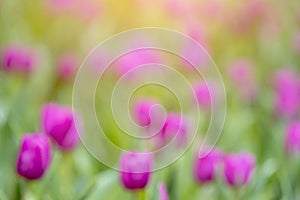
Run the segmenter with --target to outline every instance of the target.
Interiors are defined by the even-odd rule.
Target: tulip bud
[[[287,129],[285,137],[285,143],[286,151],[289,153],[300,152],[300,123],[299,121],[295,121],[295,122],[290,123]]]
[[[221,152],[216,149],[214,149],[209,152],[206,150],[197,153],[194,165],[194,175],[196,180],[200,183],[205,183],[210,182],[215,179],[215,176],[218,168],[221,164],[223,160],[223,156]]]
[[[208,87],[204,81],[203,82],[199,82],[194,85],[194,90],[197,100],[197,102],[201,108],[210,109],[211,105],[211,93]]]
[[[149,126],[151,122],[151,118],[150,113],[152,106],[153,106],[157,103],[153,100],[149,99],[142,99],[138,101],[137,101],[134,106],[133,110],[134,114],[134,119],[139,126]]]
[[[141,189],[145,188],[149,180],[151,173],[151,172],[153,165],[153,158],[151,153],[145,152],[140,153],[134,152],[126,152],[121,155],[119,163],[120,169],[121,170],[120,175],[121,182],[126,189],[130,190],[134,190]]]
[[[74,75],[76,71],[77,63],[77,62],[74,56],[70,55],[64,55],[60,57],[57,64],[58,69],[58,75],[60,79],[64,80],[68,80],[72,78],[73,78]]]
[[[241,153],[233,154],[225,156],[224,167],[224,173],[226,182],[231,186],[240,186],[244,185],[248,183],[250,179],[250,177],[255,166],[256,161],[254,156],[250,154],[241,152],[243,153]]]
[[[179,113],[169,113],[162,128],[160,135],[159,135],[163,142],[164,143],[170,141],[174,138],[176,138],[177,144],[181,145],[182,144],[186,142],[188,131],[188,125],[183,116]]]
[[[274,87],[276,94],[275,105],[275,109],[278,115],[288,118],[292,118],[296,116],[299,112],[300,104],[300,79],[296,71],[293,70],[288,68],[287,68],[279,70],[275,73],[274,80]]]
[[[60,149],[65,150],[71,149],[75,147],[78,143],[79,139],[76,127],[75,128],[75,123],[73,114],[71,108],[67,107],[63,107],[59,105],[52,103],[45,105],[42,110],[42,125],[43,129],[47,135],[48,135],[53,139]]]
[[[54,13],[59,13],[66,12],[70,11],[75,8],[76,4],[76,2],[71,0],[46,0],[46,5],[49,11],[53,12]]]
[[[115,64],[117,68],[117,72],[119,76],[123,76],[124,75],[135,68],[139,66],[144,65],[151,63],[160,63],[161,61],[159,54],[158,54],[152,50],[137,50],[124,55],[117,60]]]
[[[47,169],[50,163],[51,159],[51,145],[46,135],[45,135],[41,133],[36,133],[32,134],[27,134],[23,136],[19,150],[17,162],[17,171],[19,175],[26,178],[27,179],[32,180],[41,178]]]
[[[169,200],[169,197],[167,189],[164,183],[159,183],[158,188],[159,191],[158,200]]]
[[[33,70],[35,62],[35,58],[34,53],[24,47],[15,45],[10,45],[3,50],[2,55],[2,59],[1,57],[3,68],[4,66],[4,70],[24,74],[28,74]]]
[[[254,67],[252,63],[250,61],[246,60],[242,59],[244,60],[237,60],[232,63],[231,63],[229,71],[229,76],[233,83],[236,87],[240,95],[244,100],[249,101],[253,100],[256,97],[257,93],[257,88],[256,81],[254,75],[254,70],[253,72]]]
[[[197,44],[188,42],[190,43],[184,44],[183,44],[181,52],[182,56],[185,60],[182,61],[182,66],[185,67],[186,70],[193,70],[205,69],[209,63],[209,58],[205,50],[201,48],[203,47],[202,46],[208,46],[203,42],[199,42],[201,46],[198,46]],[[191,37],[197,37],[192,35],[191,35]]]

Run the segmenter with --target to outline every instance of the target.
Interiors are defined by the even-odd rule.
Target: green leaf
[[[99,174],[97,178],[97,180],[94,187],[90,190],[89,194],[87,194],[85,199],[88,200],[110,199],[131,199],[131,195],[130,192],[124,190],[119,182],[118,173],[118,172],[110,170],[111,171],[105,171]]]

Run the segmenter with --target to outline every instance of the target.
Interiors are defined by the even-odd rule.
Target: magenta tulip
[[[150,99],[141,99],[136,102],[135,103],[133,109],[134,119],[136,123],[140,126],[149,126],[151,122],[151,118],[150,115],[151,109],[156,103],[154,100]]]
[[[158,185],[158,189],[159,193],[158,196],[158,200],[169,200],[169,197],[167,189],[165,184],[163,183],[159,183]]]
[[[201,151],[200,154],[197,152],[194,165],[194,175],[197,182],[202,183],[206,183],[210,182],[215,179],[216,174],[219,166],[220,168],[223,160],[223,154],[218,149],[214,149],[209,152],[206,150]]]
[[[131,190],[136,190],[145,188],[150,178],[151,172],[153,165],[153,158],[151,153],[145,152],[137,153],[139,152],[126,152],[121,155],[119,163],[120,170],[120,176],[121,182],[126,189]]]
[[[256,160],[254,156],[248,153],[241,152],[241,153],[227,155],[225,156],[224,165],[224,173],[226,182],[231,186],[239,186],[246,185],[249,181],[256,163]]]
[[[42,110],[42,127],[46,134],[52,138],[58,146],[60,149],[65,150],[71,149],[75,147],[78,143],[79,139],[76,127],[75,126],[74,116],[70,107],[63,107],[59,105],[52,103],[45,105],[44,106]]]
[[[300,80],[299,76],[296,71],[290,68],[284,68],[279,70],[275,73],[274,80],[274,88],[276,93],[275,100],[275,110],[278,115],[287,118],[292,118],[297,116],[299,112],[300,104]]]
[[[139,66],[148,64],[153,63],[161,63],[161,59],[158,53],[152,50],[136,50],[138,51],[129,52],[129,53],[122,56],[117,60],[116,60],[115,64],[117,71],[118,75],[120,76],[124,75],[135,68]]]
[[[68,80],[74,77],[75,73],[76,73],[77,63],[76,59],[73,55],[69,55],[65,54],[66,55],[62,55],[58,60],[57,65],[58,75],[60,79],[64,80]]]
[[[7,46],[3,51],[1,57],[2,64],[4,68],[4,70],[23,74],[30,74],[34,68],[35,66],[35,62],[36,62],[34,53],[28,49],[22,46],[16,45],[9,45],[11,46]]]
[[[205,50],[193,43],[186,43],[188,44],[184,44],[181,51],[182,59],[182,66],[186,68],[184,69],[190,70],[194,70],[205,69],[205,68],[209,63],[209,58]],[[202,42],[197,42],[202,46],[207,45]],[[197,36],[191,35],[191,37],[195,38]]]
[[[285,143],[286,151],[289,153],[293,153],[300,152],[300,121],[294,121],[289,124],[286,131],[285,139]]]
[[[161,140],[161,144],[165,144],[175,138],[178,145],[181,145],[185,143],[187,139],[188,129],[188,124],[184,117],[179,113],[168,113],[167,117],[165,121],[161,131],[159,135]]]
[[[229,77],[237,90],[237,91],[242,98],[246,101],[250,101],[254,99],[256,97],[258,88],[256,82],[254,74],[254,67],[252,63],[248,60],[244,59],[239,59],[241,60],[237,60],[230,64],[229,73]]]
[[[212,99],[211,101],[212,95],[212,94],[207,85],[204,81],[202,81],[194,84],[194,91],[197,99],[196,99],[199,106],[202,108],[206,110],[210,110],[211,109],[211,105]]]
[[[29,180],[39,179],[43,176],[49,165],[51,160],[51,146],[50,142],[45,134],[39,133],[36,133],[32,134],[27,134],[23,136],[19,150],[17,161],[17,171],[19,175]]]

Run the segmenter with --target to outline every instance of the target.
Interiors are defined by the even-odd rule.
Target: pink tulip
[[[250,30],[255,27],[256,24],[261,22],[263,21],[266,8],[265,3],[264,5],[263,1],[257,0],[253,0],[249,1],[244,1],[244,5],[238,10],[237,10],[231,18],[231,22],[230,22],[233,26],[234,29],[239,32],[246,32]]]
[[[207,150],[202,151],[199,156],[199,152],[197,152],[194,165],[194,175],[196,180],[200,183],[206,183],[210,182],[215,179],[218,167],[222,167],[221,166],[223,159],[223,154],[218,149],[214,149],[210,152],[207,152]],[[200,156],[204,154],[204,158]]]
[[[141,99],[136,102],[135,102],[133,110],[134,114],[134,119],[139,126],[149,126],[151,122],[151,115],[150,117],[151,108],[156,104],[157,104],[154,100],[150,99]]]
[[[167,117],[165,121],[161,131],[159,135],[158,136],[160,137],[160,141],[162,144],[166,144],[167,142],[172,141],[175,137],[176,141],[176,144],[181,145],[185,143],[187,139],[188,129],[188,124],[184,117],[179,113],[168,113]]]
[[[300,121],[296,121],[292,122],[288,125],[285,136],[285,147],[287,152],[290,153],[295,153],[300,152]]]
[[[195,94],[197,99],[196,99],[199,106],[204,109],[209,110],[211,109],[211,102],[212,102],[211,98],[213,97],[213,93],[209,90],[209,88],[206,83],[207,82],[202,81],[200,82],[195,83],[193,87],[194,89]]]
[[[151,171],[153,166],[153,161],[152,154],[150,153],[144,152],[140,153],[134,152],[126,152],[121,155],[119,163],[120,169],[121,170],[120,174],[121,182],[125,188],[129,190],[133,190],[144,189],[147,185],[149,181],[151,175]]]
[[[169,200],[169,197],[167,189],[164,183],[159,183],[158,186],[159,193],[158,196],[158,200]]]
[[[224,173],[226,182],[231,186],[240,186],[245,185],[249,182],[255,166],[256,161],[254,156],[248,153],[241,152],[241,153],[227,155],[225,156],[224,165]]]
[[[181,52],[182,60],[182,66],[187,70],[198,70],[205,69],[209,63],[209,58],[206,51],[207,51],[207,44],[203,44],[205,43],[202,41],[196,41],[198,42],[200,46],[197,45],[189,42],[185,44],[183,44]],[[191,31],[190,36],[194,39],[200,39],[198,38],[202,36],[199,36]]]
[[[4,70],[23,74],[30,74],[33,70],[35,66],[36,59],[34,53],[30,50],[22,46],[16,45],[10,45],[3,49],[3,51],[1,57],[2,64],[4,68]]]
[[[296,71],[290,68],[284,68],[279,70],[275,72],[273,83],[274,81],[274,88],[276,93],[275,100],[275,110],[278,115],[281,116],[288,118],[292,118],[297,116],[299,112],[300,104],[300,81],[299,76]]]
[[[77,1],[75,0],[48,0],[46,1],[48,9],[52,12],[57,13],[70,11],[75,8],[76,4]]]
[[[63,107],[57,104],[51,103],[44,105],[44,106],[42,110],[42,127],[46,134],[52,138],[58,146],[59,148],[63,150],[67,150],[72,149],[76,147],[79,141],[79,139],[76,127],[75,128],[75,123],[73,114],[71,108],[67,107]]]
[[[117,71],[118,75],[120,76],[124,75],[131,70],[139,66],[152,63],[160,63],[160,59],[159,55],[152,50],[147,49],[143,50],[137,50],[129,53],[122,56],[118,59],[116,60],[115,64]]]
[[[57,63],[58,73],[59,78],[63,80],[69,80],[74,77],[75,73],[76,73],[77,63],[76,59],[73,55],[69,55],[65,54],[66,55],[63,55],[59,58]]]
[[[229,76],[233,83],[236,87],[240,95],[244,100],[249,101],[253,100],[256,97],[257,93],[257,87],[255,78],[254,73],[254,67],[252,63],[248,60],[242,59],[241,60],[237,60],[230,64],[229,72]]]
[[[17,161],[17,171],[19,175],[29,180],[33,180],[41,178],[47,170],[51,160],[51,146],[50,142],[47,137],[47,136],[41,133],[35,133],[31,134],[27,134],[22,137],[21,145],[20,146]]]
[[[164,0],[164,7],[168,14],[172,16],[173,17],[181,17],[185,18],[189,15],[190,7],[188,5],[183,2],[179,0]]]

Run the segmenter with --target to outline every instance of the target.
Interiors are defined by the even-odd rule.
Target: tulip
[[[206,67],[209,63],[209,58],[205,50],[207,50],[203,48],[208,46],[207,45],[203,43],[205,42],[199,41],[199,47],[197,44],[189,42],[185,44],[183,44],[181,52],[183,63],[182,61],[182,66],[183,66],[188,70],[202,70],[206,68]],[[192,33],[190,33],[190,38],[191,36],[194,40],[195,39],[198,37],[200,37]]]
[[[203,81],[193,84],[195,85],[193,86],[196,97],[197,102],[200,107],[207,110],[210,110],[211,108],[212,99],[211,99],[213,94],[209,89],[209,88],[205,82]]]
[[[145,65],[151,63],[160,63],[160,59],[161,60],[158,54],[152,50],[146,50],[148,49],[144,50],[137,50],[129,53],[122,56],[118,59],[116,60],[115,64],[117,71],[118,75],[120,76],[124,75],[128,72],[141,65]]]
[[[168,13],[169,16],[173,18],[177,18],[181,20],[188,20],[188,19],[190,16],[192,10],[190,9],[192,8],[189,4],[185,4],[183,1],[177,0],[166,0],[162,1],[163,5],[162,5],[166,13]]]
[[[49,11],[56,13],[71,11],[73,9],[75,9],[76,3],[76,1],[72,0],[46,0],[47,8],[48,6]]]
[[[164,144],[168,141],[171,141],[175,136],[177,144],[180,145],[184,144],[186,142],[188,131],[188,126],[187,122],[184,118],[180,113],[169,113],[165,121],[161,131],[159,135],[162,143]]]
[[[292,118],[297,116],[299,112],[300,104],[300,80],[299,76],[296,71],[292,69],[286,68],[278,70],[275,74],[274,79],[274,87],[276,94],[275,106],[275,110],[277,114],[286,118]]]
[[[226,182],[231,186],[239,186],[246,185],[249,181],[256,163],[255,157],[252,155],[247,153],[241,152],[241,153],[226,155],[224,161],[224,173]]]
[[[150,99],[139,99],[134,105],[133,111],[134,113],[134,119],[136,123],[140,126],[149,126],[151,122],[151,118],[150,113],[151,109],[156,103],[154,100]]]
[[[244,59],[239,59],[241,60],[237,60],[232,63],[231,63],[229,71],[229,77],[232,81],[237,87],[237,89],[240,95],[244,100],[249,101],[253,100],[256,97],[257,93],[257,87],[255,79],[253,70],[254,68],[253,64],[248,60]]]
[[[215,179],[215,176],[219,167],[221,166],[223,160],[223,156],[221,152],[216,149],[214,149],[209,152],[207,152],[207,150],[199,152],[197,152],[196,158],[194,164],[194,176],[197,182],[202,183],[206,183],[210,182]]]
[[[285,143],[286,151],[289,153],[300,152],[300,121],[294,121],[289,124],[286,131],[285,139]]]
[[[47,136],[41,133],[35,133],[33,134],[27,134],[22,137],[21,145],[20,146],[17,161],[17,171],[19,175],[29,180],[33,180],[41,178],[43,176],[49,165],[51,160],[51,146],[50,141],[49,141]]]
[[[77,65],[77,62],[74,56],[70,55],[64,55],[60,57],[57,64],[58,70],[58,75],[60,79],[64,80],[68,80],[72,78],[75,74]]]
[[[245,4],[239,9],[238,9],[232,17],[231,22],[233,26],[234,29],[239,32],[244,32],[249,31],[254,28],[256,27],[257,23],[263,22],[265,18],[266,6],[263,2],[263,1],[256,0],[252,0],[250,1],[245,1]]]
[[[9,71],[15,72],[23,74],[28,74],[32,71],[35,66],[35,57],[33,52],[26,48],[22,46],[14,45],[10,45],[5,48],[2,53],[1,59],[4,70]]]
[[[45,133],[53,139],[60,149],[65,150],[71,149],[75,147],[78,143],[79,139],[76,127],[75,128],[75,123],[73,114],[71,108],[67,107],[63,107],[57,104],[51,103],[49,104],[44,105],[42,111],[42,126]]]
[[[169,197],[167,189],[164,183],[159,183],[158,188],[159,193],[158,196],[158,200],[169,200]]]
[[[145,152],[140,153],[134,152],[126,152],[121,155],[119,163],[120,171],[120,176],[121,182],[125,188],[129,190],[133,190],[144,189],[148,183],[153,165],[153,158],[151,153]]]

